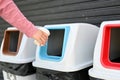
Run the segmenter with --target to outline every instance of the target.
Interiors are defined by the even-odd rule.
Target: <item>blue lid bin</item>
[[[105,21],[101,23],[103,24],[101,24],[99,33],[95,47],[94,53],[93,68],[90,69],[89,72],[90,77],[99,79],[104,80],[120,80],[120,75],[119,77],[120,71],[120,48],[119,50],[120,46],[120,21],[118,20],[116,21]]]
[[[98,33],[99,29],[97,26],[91,24],[85,23],[72,23],[68,24],[64,24],[48,25],[43,26],[46,28],[50,31],[50,35],[46,44],[47,45],[41,46],[37,46],[36,53],[36,57],[34,62],[33,60],[33,66],[39,68],[50,70],[61,72],[65,72],[65,73],[69,72],[73,72],[81,70],[91,66],[92,64],[92,60],[94,47]],[[40,69],[39,71],[41,71]]]
[[[10,80],[12,79],[8,79],[8,72],[11,75],[13,75],[17,78],[13,80],[21,80],[19,79],[28,80],[33,80],[37,79],[35,77],[35,69],[32,65],[32,62],[35,58],[36,45],[34,45],[33,40],[29,38],[24,34],[20,32],[20,31],[15,28],[11,27],[10,27],[5,30],[5,31],[3,40],[1,45],[0,54],[0,68],[2,68],[3,72],[4,80]]]

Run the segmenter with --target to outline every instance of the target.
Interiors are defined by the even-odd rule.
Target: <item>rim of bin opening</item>
[[[107,68],[114,69],[119,69],[120,71],[120,63],[114,62],[113,62],[109,59],[110,53],[109,55],[110,47],[110,41],[111,35],[110,37],[111,32],[111,28],[120,28],[120,24],[106,24],[103,29],[103,33],[102,37],[103,35],[102,41],[101,52],[100,61],[103,66]]]
[[[47,50],[48,42],[46,45],[39,47],[41,50],[39,50],[39,54],[40,52],[39,56],[41,59],[46,60],[54,61],[58,62],[62,60],[65,54],[66,45],[67,43],[70,30],[70,26],[66,26],[62,25],[64,26],[57,26],[56,28],[52,27],[47,27],[47,26],[45,27],[49,30],[64,30],[64,36],[62,45],[62,49],[61,56],[55,56],[49,55],[47,54]]]
[[[3,50],[2,50],[4,55],[15,56],[16,56],[19,50],[21,42],[23,35],[23,33],[18,30],[5,30],[4,39],[5,37],[3,44]],[[16,45],[16,51],[11,51],[9,50],[10,44],[10,39],[11,33],[9,32],[18,32],[18,37],[17,41],[18,43]]]

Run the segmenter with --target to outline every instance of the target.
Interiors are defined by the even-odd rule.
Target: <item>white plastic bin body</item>
[[[10,27],[5,31],[13,32],[13,33],[7,36],[11,37],[13,38],[11,39],[13,45],[14,44],[19,45],[19,49],[17,45],[17,49],[16,47],[17,50],[15,51],[11,49],[11,52],[9,48],[10,46],[11,48],[10,44],[10,42],[7,43],[9,43],[8,45],[6,44],[4,45],[7,45],[7,47],[5,51],[6,51],[8,52],[4,53],[4,48],[3,47],[5,42],[4,43],[5,39],[4,38],[1,45],[0,54],[0,61],[4,62],[13,63],[19,64],[32,62],[35,58],[36,45],[33,43],[33,39],[29,38],[24,34],[22,35],[20,43],[16,43],[15,44],[14,36],[13,37],[11,36],[15,34],[14,33],[14,31],[18,31],[16,28]],[[19,36],[17,33],[15,36]],[[13,46],[12,46],[12,47],[16,48]],[[10,51],[10,55],[9,53]],[[6,37],[6,34],[5,35]],[[19,40],[19,37],[18,38]],[[8,42],[9,40],[10,41],[9,39]]]
[[[29,75],[25,76],[20,76],[9,73],[8,73],[4,71],[3,70],[3,74],[4,80],[36,80],[36,75],[34,74]]]
[[[114,60],[112,59],[119,58],[120,56],[119,49],[120,43],[119,45],[120,29],[120,21],[105,21],[101,24],[98,36],[95,47],[94,53],[93,68],[92,67],[89,71],[89,75],[92,77],[105,80],[120,80],[120,62],[111,61]]]
[[[52,35],[52,31],[54,32],[54,30],[58,31],[63,30],[64,35],[63,38],[62,49],[61,54],[60,56],[48,55],[49,51],[47,54],[47,49],[49,45],[49,40],[46,45],[41,47],[39,46],[37,46],[36,57],[35,61],[33,62],[33,66],[40,68],[48,69],[53,70],[65,72],[70,72],[77,71],[83,69],[92,65],[93,52],[95,43],[96,41],[96,36],[97,38],[99,28],[97,26],[85,23],[72,23],[70,24],[63,24],[49,25],[45,25],[46,28],[50,31],[50,35],[49,38],[50,39],[51,36],[55,34],[53,33]],[[51,46],[49,47],[55,47],[55,45],[52,45],[52,43],[54,43],[54,40],[53,42],[51,41]],[[60,41],[56,43],[58,43],[58,44],[62,44],[61,43]],[[58,33],[58,38],[55,39],[57,39],[59,38],[59,34]],[[62,33],[63,32],[59,33],[62,34]]]

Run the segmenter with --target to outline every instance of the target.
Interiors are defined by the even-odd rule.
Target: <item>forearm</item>
[[[1,11],[1,17],[8,22],[8,23],[17,28],[22,32],[26,34],[28,37],[32,37],[32,36],[37,30],[33,24],[27,19],[26,18],[17,7],[12,0],[11,1],[11,2],[4,7]]]

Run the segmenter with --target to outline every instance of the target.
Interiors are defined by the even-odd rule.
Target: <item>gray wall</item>
[[[62,23],[85,22],[97,25],[99,26],[102,21],[109,20],[119,20],[120,18],[120,1],[118,0],[14,0],[15,2],[26,17],[36,25],[54,24]],[[10,25],[1,19],[0,20],[0,43],[3,36],[3,31]]]

